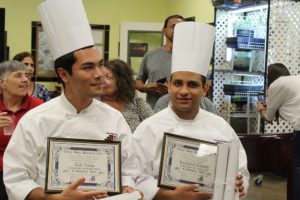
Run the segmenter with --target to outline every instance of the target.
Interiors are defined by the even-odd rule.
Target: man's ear
[[[170,93],[171,84],[171,80],[167,80],[166,82],[168,87],[168,93]]]
[[[62,68],[58,68],[57,71],[57,73],[60,78],[64,83],[68,82],[69,78],[69,76],[70,76],[66,70]]]
[[[207,93],[209,89],[209,84],[207,82],[203,85],[202,90],[202,96],[206,96]]]

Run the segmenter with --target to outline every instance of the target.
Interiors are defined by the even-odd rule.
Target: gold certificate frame
[[[85,177],[85,183],[79,186],[79,189],[86,190],[106,190],[110,195],[122,193],[121,180],[121,143],[113,141],[86,140],[76,139],[56,138],[48,137],[47,152],[46,178],[45,187],[45,192],[50,193],[59,193],[80,177]]]

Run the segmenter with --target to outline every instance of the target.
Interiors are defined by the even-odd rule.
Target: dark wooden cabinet
[[[287,172],[287,200],[292,200],[292,191],[293,173],[292,169],[293,143],[293,133],[286,133],[284,134],[252,134],[240,135],[239,137],[245,149],[247,155],[248,163],[248,168],[250,172],[276,172],[280,171]]]

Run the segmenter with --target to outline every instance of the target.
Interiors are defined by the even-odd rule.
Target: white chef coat
[[[44,188],[45,180],[47,137],[55,137],[85,139],[102,140],[114,135],[116,141],[121,141],[122,179],[122,185],[136,187],[132,178],[134,172],[132,171],[134,162],[132,161],[134,152],[132,145],[132,135],[129,127],[121,113],[107,105],[99,101],[94,99],[89,106],[78,114],[76,110],[73,106],[66,98],[64,94],[45,103],[38,107],[27,112],[19,122],[7,147],[4,156],[4,180],[10,200],[22,200],[34,189],[39,187]]]
[[[270,86],[268,90],[267,108],[266,113],[266,117],[270,122],[274,119],[276,111],[279,109],[279,113],[282,118],[288,122],[292,124],[295,130],[300,130],[300,91],[298,87],[300,84],[300,75],[296,76],[284,76],[280,77],[273,82]]]
[[[237,135],[227,122],[222,118],[216,115],[201,109],[193,120],[184,120],[179,118],[169,106],[168,107],[149,118],[143,121],[133,134],[133,140],[135,145],[136,145],[138,157],[138,167],[141,171],[136,183],[136,188],[145,193],[145,199],[149,200],[153,199],[159,188],[157,188],[160,163],[161,159],[161,154],[164,132],[166,132],[211,142],[222,141],[236,141],[240,143],[239,158],[239,172],[243,175],[243,177],[246,192],[249,184],[249,173],[247,169],[247,159],[245,151]]]

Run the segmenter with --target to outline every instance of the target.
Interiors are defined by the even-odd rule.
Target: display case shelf
[[[264,76],[265,73],[261,71],[250,72],[244,71],[231,70],[223,69],[216,69],[213,71],[217,72],[230,73],[234,75],[247,76]]]
[[[227,37],[226,40],[226,44],[228,48],[233,48],[237,50],[262,50],[262,52],[265,48],[265,39],[259,38],[254,38],[253,35],[247,35],[249,36],[239,37]]]
[[[234,11],[230,10],[217,9],[215,23],[217,28],[214,61],[214,66],[213,71],[214,75],[213,84],[213,101],[217,106],[218,111],[228,122],[238,134],[258,133],[260,131],[259,122],[259,115],[256,110],[256,103],[262,95],[264,98],[265,80],[265,59],[267,20],[267,8],[265,5],[258,8],[254,7],[243,10],[238,10]]]
[[[251,112],[253,113],[246,114],[243,112],[239,113],[230,113],[229,115],[230,117],[243,118],[256,118],[257,117],[257,113],[255,112]]]

